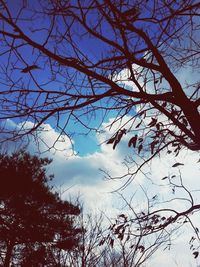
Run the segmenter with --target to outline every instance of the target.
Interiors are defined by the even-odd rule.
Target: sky
[[[53,182],[55,187],[61,194],[64,199],[75,199],[78,195],[84,206],[84,212],[88,213],[97,214],[103,211],[110,218],[114,218],[121,213],[129,213],[129,209],[124,209],[124,204],[118,193],[112,192],[118,189],[124,184],[125,180],[109,180],[105,178],[105,172],[109,171],[110,175],[114,177],[124,175],[128,171],[123,163],[125,157],[129,156],[137,159],[133,149],[128,148],[127,143],[130,136],[125,137],[114,151],[111,145],[105,144],[105,139],[109,138],[116,129],[116,128],[109,130],[108,126],[113,119],[111,118],[102,125],[103,132],[95,137],[99,147],[97,151],[80,154],[73,154],[71,147],[71,143],[66,136],[61,136],[54,149],[47,150],[46,143],[50,148],[59,135],[49,124],[43,125],[45,130],[39,134],[39,144],[34,141],[34,139],[29,140],[27,150],[33,153],[38,153],[38,144],[42,156],[52,158],[53,162],[48,168],[48,172],[55,175]],[[144,168],[147,178],[142,174],[137,175],[133,182],[127,186],[124,190],[119,190],[127,199],[135,193],[137,193],[134,199],[134,205],[139,208],[145,205],[145,197],[140,189],[141,185],[148,195],[150,200],[157,193],[159,201],[169,200],[175,198],[166,180],[161,179],[166,176],[178,175],[181,173],[185,186],[192,191],[196,201],[199,201],[199,192],[194,191],[200,188],[199,181],[199,155],[193,152],[183,151],[176,159],[167,153],[163,153],[160,158],[155,158],[150,165]],[[147,264],[148,267],[169,266],[196,266],[200,263],[192,257],[188,242],[191,236],[191,230],[184,226],[175,236],[171,250],[159,250]],[[175,206],[177,210],[181,211],[188,206],[187,201],[182,201],[174,199],[170,204]],[[180,162],[185,164],[177,168],[170,167],[176,162]],[[176,192],[176,196],[187,197],[185,193],[180,190],[180,192]],[[199,216],[194,217],[195,226],[199,226]],[[8,145],[11,148],[16,149],[16,143]],[[31,127],[31,122],[27,122],[27,127]],[[174,178],[174,182],[178,182],[178,178]],[[129,121],[129,116],[123,119]],[[13,127],[13,122],[9,122]]]
[[[48,172],[55,175],[53,182],[56,189],[60,192],[62,197],[66,199],[75,198],[79,195],[84,205],[85,212],[92,212],[93,214],[103,212],[112,218],[121,213],[123,206],[123,202],[116,191],[120,192],[127,198],[131,197],[135,192],[134,206],[142,208],[145,203],[142,187],[147,193],[150,200],[157,194],[159,200],[157,204],[159,207],[159,202],[167,201],[166,206],[170,203],[180,211],[189,206],[186,200],[174,199],[173,188],[168,186],[167,181],[164,177],[171,177],[175,174],[174,182],[179,182],[180,174],[185,185],[192,193],[196,202],[200,201],[199,193],[196,189],[200,189],[199,173],[200,163],[198,163],[199,155],[195,152],[191,152],[183,150],[177,158],[164,152],[158,157],[154,158],[150,164],[144,167],[143,171],[146,175],[139,173],[130,184],[122,190],[121,189],[126,182],[128,178],[120,179],[108,179],[108,172],[111,177],[119,177],[127,174],[127,167],[125,163],[136,160],[139,164],[142,160],[136,154],[133,148],[128,148],[127,143],[131,136],[131,132],[127,134],[114,151],[111,145],[105,143],[116,131],[120,125],[115,124],[111,129],[108,127],[117,114],[113,112],[109,114],[101,126],[98,133],[84,131],[80,125],[73,122],[69,123],[68,130],[77,133],[71,136],[71,140],[66,136],[60,135],[58,131],[53,128],[53,121],[50,120],[43,125],[43,131],[37,134],[37,139],[30,135],[28,142],[23,141],[23,145],[27,144],[26,149],[32,153],[41,153],[41,156],[52,158],[53,162],[49,167]],[[184,227],[177,233],[177,237],[174,241],[171,250],[159,250],[147,264],[148,267],[169,267],[183,266],[185,267],[196,266],[200,264],[198,259],[194,259],[189,248],[188,241],[191,235],[191,229]],[[184,84],[198,79],[200,73],[193,73],[191,69],[187,68],[177,73],[178,79]],[[12,143],[5,143],[2,149],[10,151],[17,149],[21,144],[16,142]],[[8,120],[6,121],[8,129],[19,128],[23,122]],[[95,59],[95,51],[96,47],[93,42],[90,50],[85,43],[85,49],[88,52],[91,59]],[[90,125],[98,126],[98,111],[97,118],[93,117]],[[176,196],[188,197],[188,195],[180,190],[176,192]],[[120,79],[126,79],[126,69],[120,73]],[[193,215],[195,224],[198,225],[200,220],[198,215]],[[33,126],[33,122],[27,121],[24,126],[28,128]],[[184,164],[177,168],[171,167],[177,162]],[[123,123],[127,122],[131,118],[128,116],[124,116]],[[36,76],[40,76],[40,69],[34,71]],[[47,79],[48,74],[42,76],[40,81]],[[37,38],[43,37],[41,33],[36,33]],[[125,86],[133,86],[128,82],[124,82]],[[29,57],[30,65],[35,58]],[[134,164],[128,166],[133,170]],[[53,143],[60,137],[56,144]],[[98,47],[100,51],[104,47]],[[74,152],[72,149],[72,144],[74,147]],[[25,52],[29,52],[28,48]]]
[[[116,131],[120,125],[116,122],[111,129],[109,126],[115,118],[116,113],[110,113],[102,124],[98,132],[92,132],[81,134],[83,130],[80,125],[71,123],[69,127],[79,134],[72,136],[71,140],[65,135],[60,135],[58,131],[53,128],[53,124],[49,123],[43,124],[43,131],[37,134],[37,138],[30,136],[28,141],[24,139],[22,143],[5,143],[2,150],[7,151],[17,150],[22,144],[27,145],[26,149],[32,153],[40,153],[41,156],[52,158],[53,162],[48,168],[48,172],[55,175],[53,182],[55,189],[59,191],[64,199],[76,199],[78,195],[84,206],[84,212],[93,214],[104,212],[109,218],[114,218],[123,211],[129,213],[128,209],[124,211],[124,203],[117,192],[123,194],[127,199],[137,192],[134,202],[136,207],[143,207],[145,200],[141,187],[147,192],[150,200],[157,195],[160,202],[169,201],[174,198],[172,191],[172,187],[168,186],[166,179],[162,180],[166,176],[171,177],[174,175],[178,176],[173,180],[178,183],[178,178],[181,174],[184,184],[192,193],[196,202],[199,203],[200,199],[198,189],[200,189],[199,172],[200,166],[198,153],[183,150],[177,158],[163,151],[160,157],[153,158],[152,163],[144,167],[143,171],[146,175],[139,173],[129,185],[125,189],[121,190],[128,178],[120,179],[108,179],[108,172],[111,177],[119,177],[127,174],[127,168],[124,163],[126,159],[137,160],[138,164],[142,161],[137,156],[133,148],[129,148],[127,145],[132,133],[127,133],[114,151],[111,145],[105,143]],[[185,266],[183,267],[198,266],[200,262],[192,256],[188,243],[193,232],[185,226],[175,236],[171,250],[166,250],[160,249],[147,264],[148,267],[168,267]],[[187,68],[176,74],[182,84],[192,82],[198,79],[197,73],[192,72],[191,68]],[[189,206],[187,201],[175,200],[169,202],[180,211]],[[21,124],[12,120],[7,120],[7,129],[20,128]],[[176,197],[189,197],[181,190],[176,192]],[[122,80],[126,80],[127,71],[123,70],[119,75]],[[29,128],[33,126],[33,122],[27,121],[23,126]],[[194,218],[195,226],[199,225],[199,217],[197,214]],[[129,122],[130,116],[126,115],[121,123]],[[171,168],[177,162],[185,164],[177,168]],[[130,82],[125,82],[125,86],[131,86]],[[97,126],[97,120],[94,119],[93,124]],[[133,165],[130,165],[131,169],[134,169]],[[125,125],[128,129],[129,124]],[[58,138],[58,142],[54,143]],[[74,152],[72,149],[73,144]]]

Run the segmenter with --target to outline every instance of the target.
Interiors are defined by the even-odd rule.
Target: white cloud
[[[160,156],[153,159],[150,165],[142,169],[147,176],[147,179],[142,178],[142,185],[146,190],[149,196],[157,194],[161,202],[166,201],[171,201],[160,204],[158,207],[171,207],[178,211],[182,211],[190,207],[192,203],[188,202],[190,198],[189,194],[192,193],[194,204],[200,203],[199,191],[200,187],[200,172],[200,163],[197,163],[200,157],[199,153],[184,150],[176,157],[170,154],[166,154],[166,152],[162,152]],[[184,228],[180,237],[176,240],[175,244],[170,251],[159,251],[146,266],[185,266],[196,266],[200,263],[198,258],[195,260],[190,250],[188,243],[191,236],[194,233],[192,229],[187,230]],[[199,73],[188,66],[187,68],[181,70],[175,74],[182,85],[185,91],[188,96],[192,95],[195,89],[194,84],[199,82]],[[188,192],[182,188],[177,189],[174,195],[172,190],[173,186],[169,187],[167,179],[163,180],[161,179],[166,176],[172,177],[173,175],[177,175],[171,181],[180,185],[180,176],[183,183]],[[122,70],[115,79],[118,80],[122,80],[124,85],[130,89],[131,83],[128,79],[130,73],[126,70]],[[150,122],[151,118],[155,115],[155,111],[149,111],[145,120],[146,125]],[[192,219],[195,226],[199,228],[200,225],[199,220],[199,211]],[[159,84],[160,80],[157,85],[164,89],[163,92],[169,89],[169,85],[163,81]],[[154,83],[148,83],[148,87],[146,87],[147,92],[154,93]],[[177,162],[185,163],[184,165],[176,168],[172,167]],[[158,119],[159,122],[167,120],[164,115],[160,115]],[[141,76],[138,80],[141,86],[144,86],[143,81]],[[138,90],[133,84],[132,90],[136,91]],[[152,183],[148,181],[152,178]],[[138,105],[137,110],[141,109]],[[136,69],[134,65],[132,69]]]
[[[55,176],[54,182],[58,187],[62,185],[63,189],[73,186],[72,187],[69,193],[78,194],[79,190],[84,197],[84,201],[88,207],[94,207],[99,209],[104,206],[106,207],[110,206],[113,197],[109,192],[119,187],[120,182],[104,181],[105,172],[109,171],[114,176],[120,176],[127,170],[121,164],[125,155],[121,153],[123,149],[123,145],[121,143],[115,151],[110,146],[103,144],[101,146],[101,151],[83,156],[76,155],[76,152],[72,153],[72,145],[74,141],[63,135],[61,135],[48,124],[42,124],[42,130],[37,133],[36,136],[30,135],[28,139],[25,137],[23,142],[28,144],[26,148],[32,153],[36,153],[41,152],[41,157],[48,157],[54,159],[50,167],[49,165],[49,173],[53,173]],[[12,151],[18,148],[18,143],[9,142],[9,150]],[[33,123],[29,121],[23,124],[23,129],[28,129],[33,127]],[[8,125],[13,128],[21,128],[22,124],[16,124],[11,121]],[[103,137],[99,135],[98,139],[100,143],[103,139]],[[114,132],[117,129],[113,129]],[[97,196],[99,197],[97,202]]]
[[[104,170],[109,172],[111,176],[121,176],[127,172],[127,168],[122,163],[127,153],[131,155],[136,159],[136,155],[132,155],[134,150],[127,147],[127,142],[132,133],[127,133],[114,151],[111,145],[105,144],[104,141],[112,136],[120,126],[120,122],[116,123],[110,130],[108,126],[112,121],[111,119],[102,125],[103,130],[102,134],[97,135],[97,139],[101,144],[99,152],[83,156],[76,155],[72,155],[71,143],[67,137],[61,136],[48,124],[43,125],[44,130],[37,134],[41,151],[46,151],[41,155],[45,157],[53,158],[53,162],[48,172],[55,174],[55,182],[58,188],[61,186],[61,191],[66,191],[62,196],[68,198],[69,194],[76,197],[79,193],[86,207],[96,212],[102,210],[109,216],[113,217],[121,212],[122,202],[117,195],[109,193],[118,188],[123,184],[125,180],[104,180],[104,174],[100,169]],[[179,170],[181,171],[182,177],[185,185],[191,189],[196,189],[200,188],[199,173],[200,163],[197,163],[199,156],[197,153],[183,151],[176,159],[170,154],[163,153],[160,158],[155,158],[150,165],[146,165],[142,171],[147,175],[145,176],[140,172],[133,182],[122,192],[127,198],[136,192],[133,204],[138,210],[146,205],[146,201],[141,193],[141,185],[151,199],[155,194],[158,194],[160,202],[172,198],[181,196],[182,193],[177,192],[173,195],[167,184],[167,180],[161,180],[166,176],[179,175]],[[182,267],[184,262],[189,265],[190,261],[194,266],[195,262],[190,251],[186,245],[189,240],[188,233],[183,239],[177,238],[177,245],[173,247],[171,251],[161,251],[152,258],[152,264],[150,261],[148,266],[168,266],[169,260],[171,267],[176,266],[176,260]],[[38,148],[38,143],[31,137],[28,147],[28,151],[36,152]],[[173,202],[173,207],[181,209],[186,207],[185,202],[178,199]],[[186,164],[176,168],[171,167],[176,162],[180,162]],[[124,117],[123,123],[127,122],[126,127],[129,128],[129,116]],[[195,225],[198,226],[199,222],[199,215],[197,214],[195,218]],[[200,200],[197,191],[194,195],[196,202]],[[180,247],[185,252],[181,257],[175,255],[181,255]],[[60,140],[55,147],[54,140]],[[129,212],[127,206],[122,212]],[[32,126],[31,122],[27,122],[27,127]],[[171,206],[167,202],[165,206]]]

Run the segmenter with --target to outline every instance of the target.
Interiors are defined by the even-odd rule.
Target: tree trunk
[[[12,254],[12,251],[14,246],[14,242],[9,242],[7,246],[7,250],[4,263],[4,267],[10,267],[10,263]]]

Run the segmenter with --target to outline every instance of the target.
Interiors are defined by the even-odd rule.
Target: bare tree
[[[0,69],[1,73],[0,114],[1,140],[15,140],[23,136],[34,134],[43,129],[43,123],[49,122],[63,134],[70,135],[71,122],[75,122],[89,131],[99,131],[103,121],[114,116],[111,126],[117,122],[121,122],[120,126],[111,138],[105,141],[115,149],[127,132],[132,135],[127,146],[135,148],[137,153],[145,156],[144,163],[140,164],[134,174],[147,162],[164,149],[177,155],[183,147],[193,151],[200,151],[199,79],[195,77],[194,81],[184,81],[179,78],[179,74],[189,68],[194,72],[199,68],[199,18],[200,2],[191,0],[177,1],[168,0],[160,1],[102,0],[72,1],[68,0],[58,1],[54,0],[46,1],[15,1],[15,7],[9,2],[0,0],[0,49],[1,62]],[[199,206],[190,201],[192,207],[179,214],[177,211],[172,212],[174,216],[158,229],[161,230],[178,219],[188,215],[193,212],[199,210]],[[123,122],[123,117],[127,117],[129,121]],[[11,121],[17,123],[13,127]],[[147,220],[152,216],[148,215]]]
[[[103,223],[105,223],[102,215],[94,216],[96,215],[91,215],[81,214],[83,215],[79,217],[80,219],[79,223],[83,230],[81,235],[80,238],[80,242],[78,247],[71,251],[69,251],[66,255],[66,263],[71,266],[79,267],[101,266],[98,264],[100,264],[102,257],[102,250],[99,245],[100,242],[103,237],[104,228]]]
[[[165,198],[157,189],[157,195],[150,196],[153,190],[149,189],[151,193],[141,187],[140,198],[144,201],[138,206],[137,198],[134,194],[129,200],[118,192],[120,196],[124,201],[125,205],[122,210],[123,211],[111,225],[109,238],[112,245],[117,240],[125,251],[124,262],[128,262],[126,266],[141,266],[148,261],[157,250],[161,251],[162,248],[170,250],[174,239],[177,239],[179,232],[184,233],[186,230],[188,234],[186,243],[188,243],[191,254],[195,260],[199,255],[200,250],[199,219],[198,214],[200,207],[198,200],[196,200],[196,194],[199,194],[199,189],[193,190],[190,189],[185,186],[180,170],[178,175],[171,175],[163,177],[162,180],[166,180],[166,185],[171,192],[171,194],[167,194]],[[143,192],[144,197],[141,196]]]
[[[54,124],[63,134],[66,130],[70,120],[74,120],[89,129],[97,129],[110,110],[115,111],[116,121],[129,114],[134,126],[125,130],[130,131],[136,127],[141,138],[154,135],[153,141],[142,142],[138,143],[137,135],[130,141],[129,146],[137,146],[139,152],[146,146],[150,146],[151,154],[156,154],[171,144],[177,153],[183,146],[193,150],[199,150],[200,146],[199,84],[198,80],[185,84],[177,79],[177,72],[189,66],[194,70],[199,64],[198,20],[200,3],[192,0],[182,1],[122,1],[118,0],[100,1],[95,0],[81,1],[33,1],[23,1],[17,0],[14,9],[10,2],[1,1],[0,8],[1,72],[1,127],[7,137],[12,139],[18,136],[30,134],[37,130],[42,128],[42,124],[52,118]],[[123,125],[110,142],[115,148],[125,132]],[[8,118],[21,123],[13,133],[5,125]],[[99,124],[93,125],[88,122],[96,113]],[[147,124],[143,118],[150,114],[146,111],[151,111],[152,120]],[[140,125],[134,125],[135,116],[141,119]],[[25,121],[33,121],[33,126],[25,126]],[[120,75],[122,70],[126,70],[126,75]],[[136,106],[138,113],[134,115]],[[159,114],[163,115],[161,120]]]
[[[168,215],[167,217],[161,216],[162,213],[156,209],[156,203],[149,198],[145,191],[145,196],[143,205],[140,207],[134,204],[135,200],[134,194],[128,201],[124,196],[120,194],[120,196],[124,201],[125,205],[123,208],[124,212],[119,215],[111,225],[109,229],[111,233],[107,236],[112,247],[116,246],[116,251],[118,251],[120,255],[120,266],[129,267],[127,266],[133,267],[146,266],[155,254],[157,250],[161,251],[166,249],[166,248],[170,249],[172,243],[177,234],[180,227],[181,226],[177,225],[168,230],[167,227],[161,227],[162,222],[168,219]],[[154,214],[154,208],[156,211]]]
[[[176,232],[177,228],[170,231],[163,230],[158,233],[153,232],[150,234],[143,226],[148,223],[146,219],[142,222],[140,209],[136,212],[133,208],[132,203],[128,203],[124,198],[124,200],[129,206],[129,217],[124,214],[120,214],[115,222],[109,220],[102,214],[96,217],[93,215],[84,216],[80,217],[80,223],[83,227],[82,236],[80,240],[79,246],[70,251],[65,252],[65,266],[86,267],[91,267],[95,266],[102,267],[110,267],[108,266],[117,267],[138,267],[148,263],[157,250],[170,246],[172,237],[172,235]]]

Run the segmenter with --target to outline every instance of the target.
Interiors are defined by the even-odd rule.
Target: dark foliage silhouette
[[[37,260],[39,265],[43,260],[48,267],[47,255],[54,249],[61,250],[59,249],[67,250],[71,249],[78,244],[78,233],[81,231],[74,225],[75,221],[74,217],[80,214],[80,208],[66,201],[62,201],[57,193],[53,193],[48,185],[48,181],[53,177],[46,174],[46,167],[51,161],[46,158],[40,158],[29,154],[23,151],[9,155],[0,154],[0,177],[1,181],[0,198],[0,233],[1,255],[4,260],[4,266],[10,266],[10,263],[17,264],[21,262],[26,262],[26,257],[30,263]]]

